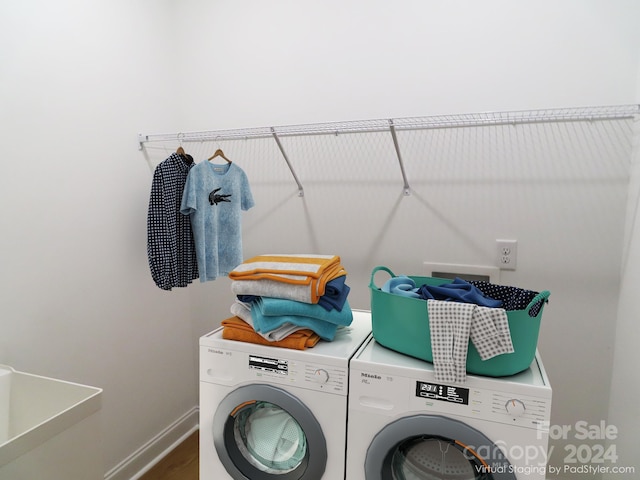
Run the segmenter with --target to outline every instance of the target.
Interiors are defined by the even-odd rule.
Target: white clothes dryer
[[[497,378],[468,375],[465,383],[446,385],[436,382],[432,364],[386,349],[370,337],[351,360],[348,420],[347,480],[402,480],[440,479],[459,480],[482,479],[504,480],[545,478],[552,390],[538,354],[528,370],[513,376]]]
[[[314,347],[303,351],[222,339],[222,327],[200,338],[200,480],[236,479],[261,480],[299,480],[343,479],[345,466],[348,377],[348,362],[371,333],[370,312],[354,311],[352,325],[339,329],[333,342],[320,341]]]

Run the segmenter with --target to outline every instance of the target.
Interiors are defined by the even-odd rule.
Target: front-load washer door
[[[217,407],[213,422],[213,436],[215,448],[220,460],[233,479],[264,480],[319,480],[325,471],[327,459],[327,446],[320,424],[307,406],[292,394],[282,389],[270,385],[254,384],[237,388],[228,394]]]
[[[436,415],[417,415],[402,418],[391,423],[378,432],[368,448],[365,463],[365,472],[366,480],[434,480],[438,479],[457,480],[489,479],[496,480],[516,480],[514,470],[500,448],[478,430],[458,420]]]

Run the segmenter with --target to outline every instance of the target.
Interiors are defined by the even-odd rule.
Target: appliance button
[[[318,369],[314,371],[314,374],[313,378],[315,382],[319,384],[323,384],[327,383],[329,379],[329,375],[327,371],[323,369]]]
[[[517,418],[523,416],[525,412],[526,408],[524,402],[518,399],[509,399],[505,404],[505,409],[513,418]]]

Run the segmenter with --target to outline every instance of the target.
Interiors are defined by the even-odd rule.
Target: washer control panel
[[[254,354],[242,351],[201,346],[200,359],[201,370],[200,375],[201,381],[227,385],[233,385],[254,381],[291,386],[338,394],[346,395],[348,387],[348,371],[346,366],[327,365],[268,354]]]
[[[255,375],[255,379],[266,378],[270,381],[282,379],[282,383],[322,391],[346,394],[348,379],[347,370],[342,368],[274,357],[267,357],[248,353],[248,367]]]

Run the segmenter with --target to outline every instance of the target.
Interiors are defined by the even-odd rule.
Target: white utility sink
[[[0,480],[27,480],[35,479],[58,480],[96,480],[104,478],[101,447],[100,417],[102,389],[16,371],[11,367],[0,365]]]

